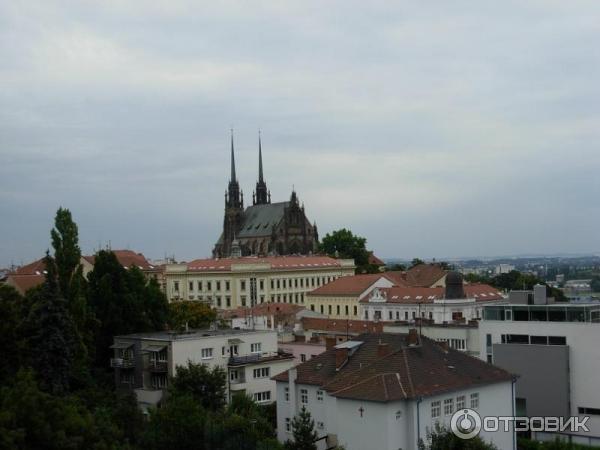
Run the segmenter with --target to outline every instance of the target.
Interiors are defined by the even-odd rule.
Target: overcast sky
[[[331,1],[212,2],[191,1],[0,1],[0,266],[38,258],[48,247],[54,212],[60,205],[70,208],[79,226],[82,249],[87,253],[110,241],[113,248],[131,248],[155,259],[173,253],[180,260],[208,256],[221,230],[229,164],[229,128],[235,129],[238,178],[249,202],[257,176],[257,129],[262,129],[265,176],[274,201],[288,200],[293,184],[311,220],[316,220],[321,235],[344,226],[367,238],[369,246],[381,257],[439,257],[600,251],[600,4],[596,1],[401,1],[397,2]]]

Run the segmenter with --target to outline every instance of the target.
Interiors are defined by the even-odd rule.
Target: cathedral
[[[258,147],[258,179],[252,200],[252,206],[244,207],[244,199],[236,175],[233,134],[231,138],[231,173],[227,191],[225,193],[225,209],[222,233],[213,249],[213,257],[220,258],[235,256],[302,255],[312,254],[317,251],[318,235],[316,223],[311,224],[305,214],[304,205],[300,205],[296,192],[292,191],[289,201],[271,203],[271,195],[263,176],[262,151],[260,133]]]

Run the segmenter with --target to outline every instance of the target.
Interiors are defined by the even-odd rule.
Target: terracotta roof
[[[378,289],[387,296],[386,303],[404,303],[408,304],[421,303],[432,303],[436,300],[445,298],[445,289],[441,287],[432,288],[424,287],[392,287]],[[504,298],[502,294],[497,289],[485,284],[465,284],[464,288],[466,299],[475,299],[476,302],[480,302],[500,300]],[[360,300],[361,303],[368,303],[370,297],[366,297]]]
[[[155,266],[150,263],[142,253],[137,253],[131,250],[124,249],[126,250],[112,250],[116,257],[119,262],[123,267],[128,268],[132,266],[136,266],[142,270],[159,270],[161,266]],[[95,261],[95,256],[84,256],[85,259],[93,265]]]
[[[305,309],[303,306],[288,303],[278,302],[272,303],[264,303],[256,305],[251,309],[249,308],[240,307],[232,310],[226,310],[221,312],[220,315],[223,318],[232,319],[230,318],[245,317],[251,313],[256,316],[275,315],[288,315],[295,314],[299,311]]]
[[[438,264],[420,264],[411,268],[406,272],[405,279],[406,284],[417,287],[427,287],[431,286],[445,276],[448,271],[444,269]]]
[[[373,252],[369,252],[368,261],[369,264],[379,266],[385,266],[386,264],[385,262],[376,256],[375,256]]]
[[[341,263],[336,259],[326,256],[273,256],[271,257],[251,257],[229,258],[203,259],[198,259],[187,263],[187,267],[188,271],[226,272],[231,271],[232,264],[270,264],[272,269],[286,270],[289,269],[309,269],[329,267],[340,267]]]
[[[340,369],[336,371],[336,348],[330,349],[297,366],[297,383],[304,384],[319,385],[331,395],[336,397],[367,401],[388,402],[437,395],[446,392],[482,385],[508,381],[512,379],[512,375],[504,370],[459,351],[445,348],[441,345],[425,337],[420,337],[420,345],[412,347],[407,344],[407,334],[380,333],[360,335],[352,340],[361,343]],[[277,381],[288,382],[288,371],[273,377]],[[387,344],[386,356],[380,356],[378,349],[380,343]]]
[[[23,266],[17,269],[12,273],[16,275],[43,275],[43,273],[46,269],[44,258],[42,258]]]
[[[332,295],[345,296],[355,296],[362,293],[381,278],[388,278],[381,274],[363,274],[365,275],[343,276],[338,278],[306,294],[310,296]]]
[[[372,321],[356,320],[333,319],[304,317],[301,320],[303,330],[315,330],[319,331],[344,333],[348,332],[353,333],[380,332],[382,331],[382,323],[377,323]]]
[[[5,283],[12,286],[23,295],[29,290],[42,284],[45,280],[45,276],[42,274],[27,274],[23,275],[15,274],[9,274],[6,279]]]

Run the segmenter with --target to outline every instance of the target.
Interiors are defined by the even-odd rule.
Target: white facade
[[[363,300],[360,304],[361,316],[364,320],[399,321],[413,322],[418,318],[430,320],[437,324],[449,323],[457,321],[468,321],[481,319],[484,305],[505,303],[504,298],[484,302],[482,297],[476,298],[451,299],[441,298],[433,294],[421,296],[417,296],[414,300],[409,300],[401,302],[388,301],[388,295],[379,289],[375,289],[369,297],[367,301]]]
[[[432,430],[436,421],[449,427],[450,419],[457,407],[457,402],[464,398],[465,406],[474,409],[483,416],[502,415],[513,415],[512,383],[510,381],[480,386],[417,400],[409,400],[389,402],[374,402],[337,398],[329,395],[318,386],[277,381],[277,425],[278,439],[282,442],[292,437],[290,425],[292,417],[300,411],[303,406],[311,413],[319,437],[329,436],[328,439],[319,442],[319,450],[337,444],[342,445],[348,450],[359,450],[372,449],[383,450],[416,449],[419,438],[425,440],[428,431]],[[482,439],[493,442],[500,450],[515,450],[513,432],[481,433]],[[437,407],[435,402],[439,402],[441,408],[438,416],[432,418],[432,407],[435,414]],[[452,406],[444,409],[445,400],[452,401]],[[290,381],[293,381],[293,369],[290,373]]]
[[[550,339],[545,346],[562,345],[568,347],[568,376],[566,388],[569,394],[570,415],[582,418],[587,415],[590,432],[580,436],[572,436],[573,442],[591,445],[600,445],[600,390],[598,386],[598,375],[600,371],[600,306],[568,305],[552,304],[554,305],[508,305],[486,309],[479,328],[480,336],[480,359],[496,362],[493,352],[494,344],[505,344],[514,336],[518,336],[523,342],[505,345],[504,350],[510,350],[513,345],[516,352],[519,346],[526,346],[533,351],[542,347],[538,342],[545,337],[554,339],[554,345]],[[542,374],[539,381],[543,383],[545,377],[554,377],[550,374]],[[552,396],[553,392],[542,392],[542,395]],[[546,362],[539,360],[540,366]],[[540,434],[537,438],[545,437]]]
[[[465,352],[470,355],[478,358],[480,354],[479,330],[477,325],[430,325],[424,324],[418,327],[419,333],[437,342],[446,342],[450,348]],[[383,331],[387,333],[395,333],[406,334],[415,325],[403,324],[384,324]]]
[[[191,333],[158,333],[138,334],[115,337],[115,344],[132,343],[128,351],[133,364],[126,369],[118,367],[119,363],[112,365],[120,370],[116,375],[117,386],[124,387],[122,380],[127,380],[129,387],[135,390],[141,404],[156,404],[162,397],[162,390],[167,387],[169,377],[175,376],[177,366],[187,366],[188,361],[204,364],[211,368],[217,366],[224,368],[227,373],[227,391],[228,399],[234,392],[243,392],[255,398],[258,402],[269,403],[276,400],[275,382],[270,378],[293,366],[293,355],[285,356],[278,353],[277,333],[273,331],[229,330],[204,331],[199,330]]]

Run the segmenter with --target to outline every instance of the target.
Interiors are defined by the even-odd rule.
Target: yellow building
[[[350,319],[355,319],[359,318],[359,301],[370,293],[373,289],[378,288],[391,287],[395,285],[394,277],[396,272],[359,275],[337,279],[327,284],[312,291],[307,294],[306,307],[313,311],[328,315],[329,318]]]
[[[164,276],[167,298],[171,301],[185,300],[206,302],[219,309],[230,309],[268,302],[281,302],[303,305],[307,293],[341,277],[354,275],[355,267],[353,260],[336,259],[325,256],[274,256],[270,257],[246,257],[215,259],[200,259],[184,264],[169,264],[165,266]]]

